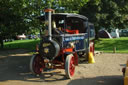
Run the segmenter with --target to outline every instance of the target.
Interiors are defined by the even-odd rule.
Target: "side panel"
[[[62,40],[63,46],[64,47],[66,47],[67,48],[71,46],[71,44],[73,44],[75,49],[75,51],[87,50],[85,49],[89,46],[87,46],[88,39],[87,41],[88,37],[87,33],[83,33],[81,34],[75,34],[65,35],[61,38],[64,38],[62,39],[63,41]]]

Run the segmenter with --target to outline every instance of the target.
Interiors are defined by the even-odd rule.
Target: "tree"
[[[61,8],[59,9],[63,8],[64,10],[64,12],[73,12],[78,13],[80,8],[86,4],[89,0],[59,0],[59,5]]]
[[[126,27],[128,24],[128,1],[125,0],[121,1],[123,0],[119,1],[121,0],[100,0],[94,1],[96,0],[92,0],[90,1],[79,10],[80,14],[82,14],[88,17],[90,22],[94,23],[96,30],[96,36],[97,34],[96,38],[98,38],[98,35],[97,35],[100,28],[102,28],[102,27],[107,29],[110,30],[110,28],[120,28],[118,29]]]
[[[18,32],[24,31],[22,30],[25,29],[25,25],[23,25],[24,21],[24,19],[20,16],[22,16],[22,12],[18,9],[21,9],[22,7],[22,2],[23,4],[22,0],[15,1],[15,4],[13,0],[9,1],[10,0],[3,0],[1,1],[0,2],[0,10],[1,8],[0,18],[1,22],[0,20],[0,42],[2,49],[3,47],[3,39],[8,38],[6,37],[10,37],[12,36]],[[22,29],[17,29],[17,28],[21,28]]]
[[[85,4],[86,4],[88,0],[1,0],[0,3],[0,11],[1,9],[0,18],[0,47],[4,48],[3,47],[3,39],[10,38],[17,35],[17,34],[26,33],[30,33],[35,31],[40,28],[40,24],[36,17],[41,15],[44,14],[43,9],[45,9],[47,6],[48,8],[50,7],[54,9],[55,9],[56,12],[78,12],[81,7]]]
[[[0,20],[0,47],[4,48],[2,47],[4,46],[3,39],[12,38],[12,37],[17,35],[18,34],[27,33],[37,29],[39,27],[39,23],[36,19],[37,16],[41,15],[41,13],[45,3],[44,4],[42,0],[35,1],[37,0],[1,0],[0,3],[0,10],[1,8],[0,18],[1,22]]]
[[[43,3],[45,3],[45,7],[52,8],[56,10],[58,12],[77,12],[78,13],[80,8],[90,0],[43,0]]]

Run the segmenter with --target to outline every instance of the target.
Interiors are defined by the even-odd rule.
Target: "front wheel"
[[[43,66],[44,66],[43,60],[40,56],[39,54],[35,54],[37,55],[33,55],[30,61],[30,69],[33,74],[41,74],[42,70],[43,70]]]
[[[75,60],[73,54],[69,54],[71,55],[67,55],[65,63],[65,69],[66,77],[71,79],[74,75],[75,73]]]

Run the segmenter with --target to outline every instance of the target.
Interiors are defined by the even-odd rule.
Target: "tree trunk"
[[[3,38],[4,37],[0,36],[0,48],[4,48]]]
[[[95,39],[98,40],[99,38],[99,34],[98,33],[99,29],[95,27]]]

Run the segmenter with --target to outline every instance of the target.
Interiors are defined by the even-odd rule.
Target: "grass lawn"
[[[41,41],[39,39],[37,40],[32,39],[30,40],[16,40],[12,42],[5,42],[4,44],[4,48],[7,49],[19,49],[19,48],[23,49],[27,49],[31,51],[31,50],[35,50],[36,46],[36,44],[37,44]]]
[[[120,37],[122,38],[107,39],[99,39],[99,41],[95,41],[95,50],[100,51],[107,52],[111,52],[112,53],[114,48],[116,47],[116,52],[119,53],[128,53],[128,37]],[[41,41],[39,40],[40,39],[36,40],[32,39],[34,40],[17,40],[12,42],[8,42],[4,43],[6,49],[21,48],[31,50],[29,51],[35,50],[36,44],[37,44]]]
[[[119,53],[128,53],[128,37],[121,37],[121,38],[107,39],[100,39],[99,41],[95,41],[95,50],[106,52],[113,52],[113,49],[116,48],[116,52]]]

